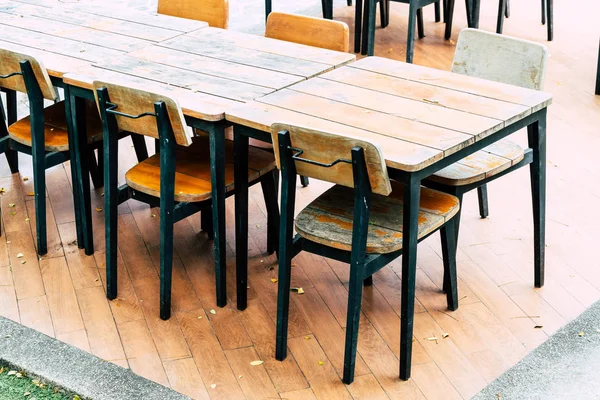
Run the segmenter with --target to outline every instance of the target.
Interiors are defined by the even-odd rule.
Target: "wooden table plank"
[[[304,80],[304,78],[297,76],[274,71],[269,71],[261,68],[249,66],[180,51],[158,46],[150,46],[131,53],[130,56],[149,61],[155,61],[163,64],[213,76],[229,79],[233,81],[243,82],[268,88],[275,89],[279,89]]]
[[[66,8],[73,10],[97,15],[145,25],[178,31],[184,33],[190,32],[209,26],[206,22],[168,16],[155,13],[146,13],[126,8],[112,7],[105,4],[77,3],[64,4]]]
[[[335,51],[279,40],[268,38],[262,36],[209,27],[189,34],[190,36],[202,38],[202,37],[209,36],[217,38],[224,43],[237,47],[285,56],[291,56],[298,59],[331,65],[341,65],[357,60],[354,54]]]
[[[363,108],[293,91],[289,89],[284,89],[256,100],[262,103],[269,104],[316,117],[351,126],[356,128],[370,131],[394,138],[443,151],[445,155],[449,155],[474,142],[475,136],[430,125],[384,113]]]
[[[338,123],[325,119],[311,116],[279,107],[257,102],[251,102],[228,110],[225,115],[228,121],[269,133],[271,125],[277,122],[283,122],[314,129],[318,129],[342,135],[370,141],[378,144],[385,152],[386,162],[389,167],[410,171],[419,170],[434,162],[443,158],[443,151],[369,131]],[[430,164],[423,164],[421,160],[427,160]]]
[[[293,86],[291,90],[313,95],[379,112],[385,113],[423,123],[474,135],[478,138],[494,133],[504,127],[504,121],[485,117],[461,111],[453,110],[436,104],[408,99],[354,86],[319,78],[315,78]]]
[[[92,14],[69,9],[62,7],[48,8],[34,5],[18,3],[11,0],[6,0],[0,4],[0,12],[10,13],[10,14],[34,16],[54,21],[62,22],[77,26],[81,26],[114,33],[155,42],[163,41],[176,36],[181,35],[180,31],[153,26],[107,17]]]
[[[0,40],[0,48],[33,56],[45,66],[50,76],[61,78],[64,75],[65,71],[74,70],[91,64],[90,62],[79,58],[70,57],[33,48],[15,43],[7,42]]]
[[[94,45],[85,43],[75,40],[61,38],[20,28],[12,27],[4,25],[2,28],[2,40],[30,47],[41,50],[58,53],[63,55],[81,59],[92,62],[101,62],[101,61],[114,58],[123,54],[123,52]]]
[[[10,14],[0,14],[2,18],[2,24],[5,26],[10,26],[57,37],[75,40],[84,43],[92,44],[106,48],[129,52],[148,46],[151,42],[144,40],[106,31],[97,30],[89,28],[32,16],[22,16]]]
[[[70,85],[91,90],[93,87],[93,80],[100,80],[132,86],[139,89],[152,92],[163,93],[177,100],[186,116],[197,118],[207,121],[219,121],[224,119],[224,111],[231,108],[238,106],[242,103],[221,97],[193,91],[189,89],[178,87],[147,79],[144,79],[126,74],[107,70],[96,66],[91,65],[73,73],[69,73],[64,76],[64,82]]]
[[[527,106],[534,112],[551,104],[552,94],[491,81],[426,67],[400,62],[379,57],[367,57],[352,64],[351,68],[357,68],[418,82],[424,82],[430,85],[473,94],[480,96]]]
[[[423,102],[429,104],[435,104],[450,109],[463,111],[478,115],[510,122],[515,118],[529,115],[530,111],[529,107],[522,105],[493,99],[459,91],[431,85],[424,81],[412,81],[366,70],[349,67],[337,68],[320,76],[320,78],[327,79],[380,92]]]
[[[148,61],[142,60],[128,56],[123,56],[98,63],[97,66],[104,69],[127,74],[141,78],[149,79],[168,84],[234,100],[245,101],[251,100],[269,93],[273,91],[272,89],[212,76]]]
[[[168,40],[159,44],[161,46],[200,55],[237,63],[285,73],[300,76],[306,78],[312,77],[327,71],[333,69],[333,65],[326,64],[294,58],[293,56],[286,56],[259,51],[235,46],[222,41],[221,39],[208,35],[197,37],[190,35],[183,35],[176,38]]]

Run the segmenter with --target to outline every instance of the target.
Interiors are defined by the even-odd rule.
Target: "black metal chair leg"
[[[457,213],[453,218],[453,227],[455,231],[453,235],[455,239],[455,249],[458,249],[459,227],[460,228],[461,217],[463,201],[462,202],[463,196],[463,192],[456,188],[453,195],[458,198],[459,202],[459,209]],[[443,288],[443,293],[449,293],[450,289],[451,289],[448,285],[447,269],[444,267]],[[444,240],[442,236],[442,241]]]
[[[454,218],[448,222],[440,229],[442,249],[444,268],[444,287],[446,288],[447,304],[449,310],[454,311],[458,308],[457,276],[456,267],[456,246],[457,244],[455,236],[456,233],[454,223],[457,220]]]
[[[277,192],[275,188],[275,183],[274,174],[279,172],[274,170],[273,172],[261,180],[261,185],[268,215],[267,230],[267,253],[272,254],[276,251],[278,243],[279,215],[279,210],[277,202]]]
[[[373,284],[373,278],[371,274],[370,276],[364,279],[363,281],[363,285],[366,286],[372,286]]]
[[[209,239],[212,240],[214,239],[214,230],[213,225],[212,208],[208,207],[201,211],[201,216],[200,214],[201,222],[201,230],[206,233]]]
[[[415,2],[411,1],[409,9],[408,32],[407,42],[406,57],[406,63],[413,63],[414,47],[414,37],[416,25],[417,14],[417,10]]]
[[[240,310],[245,310],[247,306],[248,247],[248,181],[247,177],[248,171],[248,136],[239,133],[247,128],[236,126],[234,130],[234,155],[235,159],[234,170],[235,192],[235,218],[236,222],[235,226],[236,256],[236,296],[237,308]]]
[[[541,0],[541,21],[544,26],[546,23],[546,5],[545,0]]]
[[[451,39],[452,31],[453,17],[455,2],[455,0],[448,0],[446,15],[445,38],[447,40]]]
[[[333,19],[333,0],[322,0],[322,6],[323,18],[328,19]]]
[[[347,4],[348,6],[352,6],[352,0],[347,0]]]
[[[309,185],[309,178],[304,176],[300,176],[300,180],[302,187],[305,187]]]
[[[436,23],[441,21],[441,6],[440,1],[436,1],[438,2],[434,3],[435,13],[435,21]]]
[[[547,19],[548,25],[547,23],[548,35],[548,41],[552,41],[553,39],[553,4],[554,0],[546,0],[547,10]]]
[[[17,96],[16,91],[10,90],[6,90],[5,92],[7,99],[7,112],[4,116],[4,110],[2,106],[2,102],[0,98],[0,109],[3,122],[1,123],[7,122],[7,126],[9,126],[17,121]],[[5,153],[9,166],[11,173],[19,173],[18,160],[18,153],[16,150],[12,150],[8,149]],[[2,129],[2,137],[9,135],[7,129]]]
[[[489,214],[488,201],[487,188],[487,184],[485,184],[477,188],[478,198],[479,207],[479,211],[481,218],[487,218]]]
[[[354,380],[354,372],[355,368],[358,336],[362,297],[362,292],[363,284],[362,273],[364,270],[364,253],[361,260],[351,261],[347,316],[344,363],[343,380],[344,384],[351,384]],[[366,229],[364,242],[366,247]],[[353,242],[359,242],[353,236]]]
[[[506,0],[505,15],[506,18],[509,18],[510,16],[510,0]]]
[[[356,0],[355,13],[354,37],[354,52],[357,53],[361,52],[361,42],[363,10],[363,0]],[[365,0],[368,1],[370,0]]]
[[[422,8],[417,9],[417,28],[419,40],[425,37],[424,29],[424,25],[423,12]]]
[[[595,93],[596,95],[600,95],[600,46],[599,44],[599,49],[598,62],[597,71],[596,84]]]
[[[89,170],[93,185],[97,189],[103,187],[104,183],[103,182],[103,172],[100,168],[100,161],[97,162],[96,155],[94,150],[90,149],[88,152],[88,160]]]
[[[141,162],[145,160],[149,157],[147,148],[144,136],[136,134],[132,134],[131,137],[138,162]]]
[[[381,27],[384,28],[388,26],[389,24],[389,6],[390,0],[379,0],[380,4],[380,13]]]
[[[502,34],[503,29],[504,15],[506,8],[506,4],[507,0],[499,0],[499,6],[497,20],[497,24],[496,33],[501,34]]]
[[[265,0],[265,22],[272,10],[272,0]]]
[[[32,146],[33,169],[35,209],[36,217],[36,231],[38,252],[39,256],[47,254],[46,210],[46,201],[45,192],[46,188],[45,177],[45,157],[44,142]]]

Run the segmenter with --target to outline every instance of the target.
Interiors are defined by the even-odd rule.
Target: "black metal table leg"
[[[416,24],[418,7],[415,1],[411,1],[409,7],[408,32],[407,38],[406,61],[408,63],[413,63],[414,47],[414,37]]]
[[[65,103],[68,135],[70,159],[70,165],[72,180],[73,199],[76,225],[76,237],[79,248],[83,248],[84,244],[82,222],[82,216],[79,185],[79,167],[76,162],[77,160],[77,150],[76,145],[77,141],[73,138],[74,128],[74,122],[71,111],[72,107],[70,90],[67,85],[64,89]],[[100,158],[102,158],[102,153],[100,153]]]
[[[542,287],[544,283],[545,257],[545,216],[546,194],[546,120],[547,110],[544,109],[539,120],[528,127],[528,134],[529,146],[533,151],[533,161],[530,165],[530,173],[532,189],[533,212],[534,224],[534,277],[535,287]]]
[[[268,17],[272,10],[272,0],[265,0],[265,20],[269,18]]]
[[[409,380],[411,373],[412,347],[413,331],[416,271],[417,246],[418,230],[418,220],[420,196],[420,180],[415,179],[414,175],[409,175],[404,185],[403,234],[402,276],[401,311],[400,346],[400,379],[405,380]]]
[[[214,250],[217,306],[223,307],[227,304],[226,285],[226,248],[225,225],[225,178],[224,174],[225,170],[225,128],[227,124],[224,122],[220,122],[211,125],[209,129],[210,139],[210,152],[212,195],[213,226],[214,230]]]
[[[500,0],[499,2],[499,6],[497,18],[497,22],[496,33],[501,34],[502,34],[503,28],[504,16],[507,4],[507,0]]]
[[[555,0],[547,0],[546,4],[547,8],[547,23],[548,37],[548,41],[552,41],[553,39],[553,1]]]
[[[73,131],[71,146],[75,147],[74,159],[70,162],[74,163],[77,169],[78,181],[74,188],[78,191],[79,203],[79,209],[81,217],[82,235],[83,243],[78,244],[80,248],[85,248],[85,255],[92,255],[94,251],[91,212],[91,206],[90,185],[88,159],[86,156],[87,144],[85,109],[85,99],[70,94],[70,106]]]
[[[363,17],[363,0],[356,0],[355,13],[354,39],[354,52],[358,54],[361,50],[362,21]],[[368,1],[370,0],[365,0]]]
[[[7,101],[7,113],[6,117],[7,125],[9,126],[17,121],[17,95],[16,91],[12,90],[5,90]],[[18,152],[15,150],[7,150],[5,154],[6,154],[7,159],[11,173],[15,173],[19,172],[18,163]]]
[[[235,224],[236,230],[235,234],[236,240],[236,278],[237,300],[237,309],[244,310],[247,306],[247,279],[248,261],[247,257],[248,253],[248,181],[247,177],[248,165],[248,136],[241,134],[245,127],[240,126],[236,126],[234,130],[234,148],[235,160],[234,171],[235,193]]]

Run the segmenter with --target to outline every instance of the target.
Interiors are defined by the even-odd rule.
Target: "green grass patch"
[[[28,377],[24,372],[13,369],[6,365],[0,364],[0,400],[80,400],[79,396],[71,394],[59,387],[48,385],[34,378]]]

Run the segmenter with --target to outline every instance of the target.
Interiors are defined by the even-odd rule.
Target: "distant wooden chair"
[[[541,20],[542,24],[546,24],[546,19],[548,26],[548,42],[553,40],[553,0],[541,0]],[[510,14],[510,4],[509,0],[499,0],[499,7],[498,11],[496,33],[502,34],[503,28],[504,18],[509,18]]]
[[[336,51],[349,52],[349,26],[344,22],[279,12],[273,12],[268,15],[266,26],[265,36],[270,38],[327,49]],[[301,176],[300,180],[302,186],[306,187],[310,183],[307,177]]]
[[[372,275],[402,254],[402,227],[403,185],[389,180],[384,157],[377,146],[366,141],[284,124],[273,124],[271,128],[277,163],[282,175],[281,214],[280,224],[276,348],[276,359],[286,359],[291,272],[291,260],[302,250],[350,264],[350,271],[343,380],[347,384],[353,383],[363,284],[371,285]],[[459,200],[453,196],[423,187],[421,194],[421,205],[418,230],[418,241],[423,240],[437,230],[441,230],[444,261],[448,308],[454,311],[458,306],[455,257],[454,216],[459,210]],[[337,184],[301,210],[294,220],[297,174]],[[405,330],[413,323],[414,309],[401,317],[401,329]],[[411,353],[411,339],[401,344],[401,354]],[[414,296],[414,280],[408,296]],[[294,226],[298,235],[293,236]]]
[[[469,28],[461,31],[458,40],[452,67],[452,72],[538,90],[542,90],[545,74],[548,53],[545,46],[537,43],[479,30]],[[528,164],[532,163],[532,150],[522,148],[506,138],[428,177],[425,185],[454,195],[462,201],[463,194],[476,188],[478,192],[480,217],[484,218],[488,216],[487,183]],[[457,230],[460,222],[460,210],[456,222]],[[534,138],[529,134],[530,143]]]
[[[0,107],[3,120],[0,124],[0,151],[5,153],[12,173],[19,173],[18,160],[18,152],[31,155],[33,166],[34,200],[36,217],[37,251],[40,256],[47,253],[46,214],[46,193],[45,170],[68,160],[72,160],[71,170],[75,205],[80,204],[75,189],[78,185],[82,185],[89,190],[88,170],[83,165],[77,166],[74,161],[74,151],[85,152],[87,157],[95,162],[94,149],[100,146],[102,135],[102,127],[95,104],[91,101],[86,103],[87,144],[83,144],[79,150],[69,145],[71,118],[70,103],[66,101],[56,102],[58,95],[43,64],[31,56],[0,49],[0,87],[7,97],[7,113],[4,112],[1,100]],[[27,93],[29,102],[29,115],[17,121],[17,92]],[[49,100],[55,103],[44,109],[44,100]],[[78,219],[80,215],[77,206],[75,211]],[[82,179],[78,172],[81,168],[81,173]]]
[[[159,0],[157,11],[160,14],[208,22],[207,23],[212,27],[227,29],[229,18],[229,7],[228,0]]]
[[[349,28],[347,24],[343,22],[300,15],[277,12],[273,12],[268,16],[266,27],[265,36],[270,38],[312,46],[337,51],[348,52],[349,48]]]
[[[173,247],[173,227],[174,223],[197,212],[211,208],[212,189],[211,185],[209,139],[205,137],[193,137],[192,129],[187,126],[181,109],[178,104],[167,96],[105,82],[93,82],[104,129],[105,185],[106,253],[107,297],[113,300],[117,295],[117,208],[119,204],[131,198],[160,207],[160,318],[166,319],[170,318]],[[117,189],[118,181],[118,148],[116,139],[119,129],[157,139],[159,143],[158,152],[127,171],[125,177],[126,183]],[[275,167],[273,155],[262,150],[250,147],[248,178],[250,185],[261,182],[270,218],[278,212],[274,175]],[[233,142],[227,141],[225,162],[226,195],[234,194],[233,169]],[[224,265],[217,275],[217,287],[221,287],[220,279],[225,279]],[[269,231],[268,240],[275,236]]]

